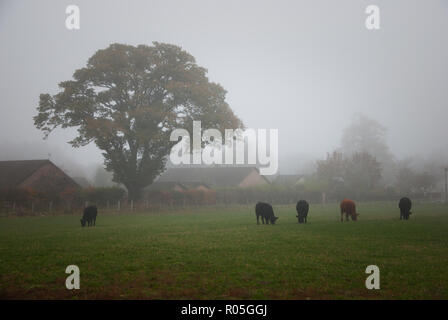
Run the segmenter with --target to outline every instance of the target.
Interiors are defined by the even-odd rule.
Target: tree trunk
[[[126,186],[128,193],[128,200],[131,200],[136,201],[140,199],[142,191],[142,188],[139,188],[134,186],[130,186],[126,185]]]

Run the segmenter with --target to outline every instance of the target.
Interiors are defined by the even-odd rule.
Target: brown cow
[[[357,217],[360,214],[356,213],[356,209],[355,202],[351,200],[347,199],[345,199],[341,202],[340,206],[341,212],[341,222],[343,222],[343,215],[345,212],[346,216],[346,221],[349,221],[349,215],[353,221],[357,221]]]

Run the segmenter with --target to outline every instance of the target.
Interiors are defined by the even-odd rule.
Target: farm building
[[[92,183],[90,181],[83,177],[73,177],[72,179],[80,186],[83,188],[86,188],[93,187]]]
[[[174,191],[183,192],[189,190],[194,190],[209,191],[212,189],[205,184],[200,182],[186,182],[182,183],[176,182],[165,182],[157,181],[152,184],[144,189],[144,192],[161,191]]]
[[[0,190],[15,189],[30,189],[45,194],[59,194],[64,191],[76,189],[80,187],[73,179],[49,160],[23,160],[19,161],[0,161]]]
[[[259,170],[255,167],[184,167],[180,168],[168,168],[157,180],[154,184],[163,183],[177,183],[184,186],[188,189],[208,188],[213,189],[222,188],[249,187],[265,185],[270,183],[264,176],[260,175]]]
[[[186,189],[181,183],[175,182],[154,182],[149,186],[144,189],[143,193],[158,191],[175,191],[182,192],[186,190]]]
[[[303,183],[305,179],[304,175],[296,174],[291,174],[289,175],[280,175],[276,176],[273,182],[274,184],[286,186],[296,186]]]
[[[183,205],[187,204],[187,199],[189,204],[216,204],[215,191],[213,190],[205,184],[200,182],[186,182],[182,183],[178,182],[161,182],[157,181],[144,189],[142,193],[143,199],[148,200],[152,203],[156,202],[157,203],[173,205]],[[174,193],[178,194],[177,198],[175,198]]]

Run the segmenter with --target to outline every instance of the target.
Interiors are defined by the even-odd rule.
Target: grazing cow
[[[268,225],[270,221],[271,224],[275,224],[275,223],[278,218],[274,216],[273,208],[270,204],[261,202],[258,202],[255,207],[255,211],[257,220],[257,224],[259,224],[259,217],[261,216],[262,223],[265,224],[265,220]]]
[[[343,215],[345,212],[346,216],[346,221],[349,221],[349,215],[353,221],[357,221],[357,217],[360,215],[357,213],[356,214],[356,209],[355,202],[351,200],[347,199],[345,199],[341,202],[340,206],[341,214],[341,223],[343,220]]]
[[[83,217],[80,221],[83,228],[86,224],[87,221],[88,226],[92,226],[91,225],[95,226],[97,213],[97,207],[95,206],[89,206],[84,209]]]
[[[296,206],[296,210],[298,214],[296,217],[298,218],[298,222],[299,224],[303,223],[307,223],[307,217],[309,209],[309,205],[307,201],[305,200],[302,200],[298,201]]]
[[[400,220],[405,219],[403,220],[408,220],[411,213],[410,210],[412,206],[411,200],[409,198],[405,197],[402,197],[399,202],[400,216]]]

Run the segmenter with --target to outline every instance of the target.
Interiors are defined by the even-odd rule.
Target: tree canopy
[[[327,191],[340,198],[346,197],[348,193],[357,196],[365,195],[373,190],[381,177],[382,169],[380,164],[375,157],[366,152],[359,152],[353,153],[350,157],[346,157],[341,153],[335,151],[331,155],[327,153],[327,159],[323,160],[318,160],[316,174],[319,179],[327,183]]]
[[[203,127],[215,128],[219,130],[242,128],[243,124],[235,115],[225,100],[226,91],[218,84],[209,81],[206,75],[207,70],[197,65],[193,56],[175,45],[154,42],[152,46],[141,45],[135,46],[120,44],[112,44],[108,48],[97,51],[88,61],[86,67],[76,70],[73,75],[73,80],[64,81],[59,84],[61,91],[55,95],[41,94],[37,114],[34,118],[35,126],[44,132],[46,138],[56,127],[66,128],[73,127],[77,128],[78,134],[70,143],[73,147],[80,147],[94,142],[103,153],[106,170],[113,172],[114,181],[125,185],[131,199],[137,199],[141,189],[150,184],[165,168],[167,156],[174,143],[169,140],[171,131],[177,128],[183,128],[191,132],[193,120],[201,120]]]
[[[355,153],[368,153],[376,158],[377,161],[381,164],[383,172],[381,179],[383,183],[390,185],[394,183],[394,177],[396,173],[396,162],[393,155],[390,151],[386,141],[386,135],[387,129],[381,123],[362,114],[356,114],[353,118],[350,124],[344,130],[341,143],[341,150],[345,155],[349,156]]]
[[[352,120],[349,126],[344,129],[342,140],[341,149],[344,154],[350,155],[357,152],[365,153],[366,152],[374,156],[382,163],[389,163],[393,161],[393,157],[389,150],[386,141],[386,128],[378,122],[361,114],[357,114]]]

